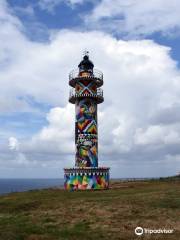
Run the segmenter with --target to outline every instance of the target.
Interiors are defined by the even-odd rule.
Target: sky
[[[75,113],[74,105],[68,102],[70,86],[68,84],[68,74],[72,69],[76,69],[82,58],[84,50],[88,50],[90,57],[96,68],[102,71],[104,75],[104,103],[98,106],[99,140],[99,166],[106,166],[111,168],[111,177],[160,177],[174,175],[180,171],[180,42],[180,0],[174,0],[74,0],[0,0],[0,148],[0,178],[63,178],[63,167],[73,167],[75,163],[74,129]]]

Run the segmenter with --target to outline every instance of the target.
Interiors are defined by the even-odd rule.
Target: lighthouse
[[[109,167],[98,167],[98,121],[97,114],[98,104],[101,104],[104,100],[103,94],[103,90],[100,88],[103,84],[103,74],[98,70],[94,68],[94,64],[89,58],[88,52],[85,52],[82,60],[79,64],[77,69],[70,72],[69,77],[69,85],[71,86],[69,98],[69,102],[75,105],[75,166],[72,168],[64,168],[64,175],[65,181],[64,183],[65,189],[70,190],[103,189],[107,189],[109,186]]]

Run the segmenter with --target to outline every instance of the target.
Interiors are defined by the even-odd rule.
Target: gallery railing
[[[98,79],[103,80],[103,74],[100,70],[96,69],[92,69],[94,70],[92,72],[88,72],[90,73],[89,76],[89,77],[93,78],[97,78]],[[84,77],[80,75],[79,69],[74,69],[76,70],[72,70],[69,74],[69,81],[71,81],[73,79],[82,77]]]
[[[89,97],[97,99],[97,103],[100,103],[104,101],[103,92],[104,91],[100,88],[97,88],[97,90],[95,94],[84,94],[82,93],[80,94],[76,92],[75,88],[71,88],[70,91],[69,96],[69,100],[71,103],[75,103],[76,99],[83,97]]]

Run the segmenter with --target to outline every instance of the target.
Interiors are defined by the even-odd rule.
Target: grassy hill
[[[157,181],[133,182],[111,182],[111,189],[102,191],[89,191],[69,192],[59,189],[38,190],[19,193],[14,193],[4,196],[0,196],[0,240],[79,240],[95,240],[106,239],[111,240],[118,239],[122,240],[125,239],[129,240],[138,239],[167,239],[176,240],[180,239],[180,182],[177,177],[175,180],[171,179]],[[165,228],[174,230],[174,234],[160,234],[137,236],[134,233],[134,229],[138,226],[153,229]]]

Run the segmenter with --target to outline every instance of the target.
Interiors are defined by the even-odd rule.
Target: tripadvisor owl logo
[[[139,236],[143,234],[172,234],[174,231],[174,229],[167,229],[163,228],[155,229],[144,228],[140,227],[136,227],[135,230],[135,234]]]
[[[135,234],[140,236],[141,235],[143,234],[143,228],[141,227],[136,227],[135,230]]]

